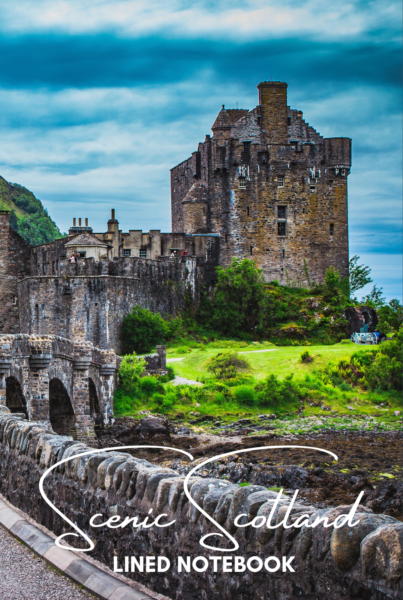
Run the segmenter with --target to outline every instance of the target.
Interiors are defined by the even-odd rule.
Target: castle
[[[32,248],[9,225],[9,212],[0,210],[0,405],[52,426],[57,433],[72,434],[77,438],[94,436],[94,426],[109,422],[113,415],[113,393],[119,361],[121,323],[132,307],[138,304],[167,316],[178,314],[184,307],[188,297],[197,303],[203,286],[208,289],[216,282],[215,267],[228,266],[233,257],[253,257],[268,282],[275,279],[284,284],[305,278],[321,282],[329,265],[337,267],[343,276],[348,274],[347,180],[351,164],[351,140],[347,138],[323,138],[302,119],[302,112],[287,107],[287,84],[278,82],[259,83],[259,105],[252,110],[222,108],[212,128],[213,137],[208,136],[192,156],[171,170],[172,204],[172,234],[151,229],[147,234],[137,230],[121,231],[113,209],[105,232],[94,233],[87,220],[74,219],[67,237]],[[165,349],[161,345],[151,360],[154,371],[165,368]]]

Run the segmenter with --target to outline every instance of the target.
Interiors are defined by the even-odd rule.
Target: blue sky
[[[387,298],[401,297],[401,195],[401,3],[394,0],[307,1],[282,0],[180,1],[58,0],[0,1],[0,176],[26,186],[40,198],[62,230],[67,230],[74,216],[88,217],[95,230],[104,230],[111,206],[115,208],[123,230],[157,228],[170,232],[169,169],[189,156],[209,131],[221,105],[251,109],[257,105],[257,83],[271,78],[288,82],[289,106],[303,110],[305,119],[324,136],[345,136],[353,138],[353,166],[349,183],[350,251],[371,267],[374,280],[384,288]]]

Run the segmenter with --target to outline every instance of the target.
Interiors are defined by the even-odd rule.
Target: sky
[[[213,0],[142,0],[21,0],[14,2],[0,0],[0,176],[25,186],[40,199],[62,231],[67,231],[74,217],[87,217],[95,231],[104,231],[112,206],[122,228],[171,231],[169,169],[188,158],[209,131],[221,106],[253,109],[258,104],[257,83],[270,79],[288,82],[288,105],[304,112],[304,119],[325,137],[352,137],[353,160],[349,183],[350,256],[359,255],[362,263],[371,266],[373,281],[383,288],[387,299],[402,298],[401,273],[402,239],[402,181],[401,2],[393,0]]]

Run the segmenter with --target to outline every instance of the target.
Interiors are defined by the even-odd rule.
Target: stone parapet
[[[54,470],[45,481],[44,490],[55,504],[72,522],[79,523],[81,529],[96,544],[91,556],[111,566],[115,555],[121,560],[125,556],[166,556],[171,562],[171,569],[163,574],[153,573],[134,573],[129,576],[141,583],[176,600],[245,600],[251,598],[278,598],[284,600],[301,597],[313,600],[324,598],[329,600],[369,598],[399,599],[402,594],[402,562],[403,524],[392,517],[374,514],[367,508],[359,507],[355,517],[360,521],[354,528],[327,529],[320,525],[314,528],[235,528],[234,517],[244,513],[248,522],[256,516],[267,517],[273,507],[277,493],[255,485],[241,487],[219,479],[195,477],[189,483],[190,494],[194,501],[235,537],[239,545],[236,555],[248,559],[254,556],[292,559],[293,572],[244,572],[223,574],[220,567],[217,573],[177,572],[177,556],[222,556],[222,552],[205,550],[199,543],[202,536],[219,532],[188,500],[184,492],[184,477],[172,470],[155,465],[122,452],[94,451],[87,455],[73,459]],[[91,450],[67,436],[59,436],[43,426],[0,411],[0,491],[9,501],[58,535],[71,531],[42,499],[38,490],[38,482],[45,469],[65,458]],[[89,524],[90,516],[100,513],[105,521],[112,515],[131,518],[137,516],[139,521],[150,514],[151,508],[154,516],[165,513],[167,521],[176,521],[173,525],[163,528],[92,528]],[[330,522],[351,508],[346,506],[329,509],[318,509],[296,503],[290,510],[290,523],[294,522],[302,513],[310,515],[310,523],[318,516],[328,518]],[[284,496],[274,513],[274,521],[280,525],[290,505],[290,499]],[[223,544],[222,539],[209,538],[209,544]],[[72,543],[75,538],[65,538]]]

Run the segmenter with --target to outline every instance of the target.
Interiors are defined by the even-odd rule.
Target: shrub
[[[164,391],[163,385],[156,377],[152,376],[145,376],[140,379],[139,384],[140,389],[144,392],[147,397],[151,396],[155,393],[160,393]]]
[[[233,388],[233,393],[235,401],[240,405],[245,406],[252,406],[255,404],[256,396],[254,389],[250,386],[246,385],[241,385]]]
[[[114,395],[114,416],[119,417],[127,414],[134,411],[136,407],[137,402],[133,397],[127,396],[121,388],[116,388]]]
[[[138,357],[134,353],[126,356],[122,359],[119,370],[119,387],[126,396],[135,397],[138,392],[141,376],[145,369],[145,360]]]
[[[154,313],[140,306],[135,306],[129,314],[123,320],[121,331],[122,348],[124,353],[130,353],[134,351],[139,354],[143,354],[151,351],[153,347],[161,341],[165,337],[167,330],[167,324],[162,318],[159,313]]]
[[[283,380],[279,380],[274,374],[270,374],[263,382],[259,383],[255,386],[255,390],[257,393],[257,404],[264,407],[287,405],[296,405],[303,395],[297,383],[293,381],[293,375],[286,376]]]
[[[154,393],[151,398],[151,401],[152,403],[158,405],[156,406],[161,406],[163,403],[165,399],[165,396],[162,394],[158,393]]]
[[[215,377],[219,379],[228,379],[236,376],[239,368],[245,368],[249,366],[247,360],[240,358],[238,354],[233,352],[224,352],[218,354],[210,359],[207,364],[208,371],[213,372]]]
[[[307,350],[303,352],[300,357],[301,357],[301,362],[305,363],[309,363],[313,361],[314,360],[312,356],[310,354]]]

